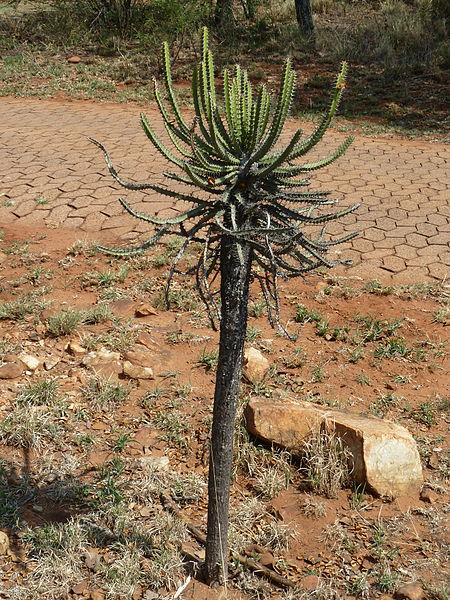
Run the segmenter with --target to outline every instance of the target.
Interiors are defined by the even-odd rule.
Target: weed
[[[436,405],[435,407],[430,401],[425,402],[421,402],[416,409],[411,411],[410,415],[415,421],[428,427],[432,427],[434,425],[438,422]]]
[[[355,377],[356,382],[362,385],[370,386],[371,385],[371,381],[370,377],[366,374],[362,372]]]
[[[91,376],[82,390],[83,394],[91,409],[99,411],[114,411],[117,406],[122,403],[128,398],[130,391],[129,387],[125,387],[115,382],[103,379],[97,376]]]
[[[313,310],[309,310],[306,306],[302,304],[297,305],[296,313],[294,318],[297,323],[303,323],[312,322],[319,323],[322,319],[320,314]]]
[[[276,467],[269,466],[258,470],[255,475],[254,486],[255,489],[262,498],[267,499],[271,499],[278,495],[282,490],[287,489],[289,482],[289,473],[283,473]]]
[[[318,365],[312,369],[311,376],[311,383],[321,383],[325,380],[326,376],[324,367]]]
[[[218,359],[218,352],[219,351],[215,350],[208,352],[205,347],[201,352],[198,363],[197,364],[204,367],[206,371],[212,370],[216,367]]]
[[[10,413],[3,420],[0,424],[0,438],[4,443],[15,446],[27,448],[40,448],[46,440],[55,439],[60,431],[59,426],[55,424],[55,414],[45,406],[39,406],[26,404],[18,402],[12,406]]]
[[[87,434],[79,433],[75,435],[74,442],[76,445],[84,451],[89,451],[97,442],[96,436],[92,434]]]
[[[357,363],[360,359],[364,358],[364,351],[362,347],[361,346],[357,346],[357,347],[350,350],[347,350],[348,354],[348,358],[349,362],[353,364]]]
[[[329,498],[333,498],[337,496],[338,491],[349,484],[350,480],[351,466],[351,453],[344,445],[341,439],[332,432],[321,431],[313,435],[305,441],[302,450],[302,470],[305,474],[312,490],[318,494],[322,494]]]
[[[371,403],[369,408],[372,413],[379,417],[383,417],[394,407],[399,405],[401,401],[404,401],[404,398],[398,397],[391,393],[386,393],[388,394],[381,395],[376,401]]]
[[[438,310],[433,313],[433,322],[440,323],[444,325],[445,325],[449,324],[450,320],[450,307],[446,306]]]
[[[411,354],[411,350],[407,346],[405,340],[402,338],[394,338],[380,344],[374,349],[373,354],[375,358],[385,358],[390,359],[400,357],[404,358],[409,356]]]
[[[173,308],[182,312],[190,312],[197,308],[198,304],[198,300],[192,290],[187,287],[183,287],[175,281],[172,285],[167,298],[164,292],[159,292],[155,297],[152,304],[157,308]]]
[[[249,304],[249,316],[253,317],[258,318],[263,315],[266,309],[266,303],[263,301],[251,301]]]
[[[48,334],[54,337],[58,337],[70,334],[77,330],[84,320],[84,315],[83,311],[66,309],[46,319],[46,329]]]
[[[119,321],[115,320],[112,329],[107,333],[101,336],[100,340],[104,346],[110,350],[120,352],[122,353],[128,350],[135,342],[137,335],[137,331],[136,327],[131,320]]]
[[[96,287],[108,287],[114,284],[120,283],[124,283],[128,275],[130,268],[128,265],[123,265],[117,270],[95,271],[83,273],[80,282],[81,287],[84,288],[95,286]]]
[[[248,342],[253,343],[261,336],[261,330],[255,327],[249,326],[247,328],[246,339]]]
[[[393,381],[397,384],[406,384],[410,383],[412,379],[411,376],[403,375],[398,374],[393,377]]]
[[[77,240],[72,246],[67,249],[68,254],[72,256],[80,256],[80,255],[88,257],[92,257],[98,252],[97,248],[95,244],[87,240]]]
[[[131,435],[127,433],[123,433],[118,436],[116,440],[112,443],[111,447],[114,453],[119,453],[123,452],[125,448],[129,441],[131,441],[132,437]]]
[[[161,439],[185,449],[188,449],[189,445],[186,436],[182,436],[188,429],[188,423],[186,422],[186,418],[176,411],[169,412],[165,411],[158,411],[153,416],[152,420],[155,426],[165,431],[159,437]]]
[[[23,388],[19,393],[16,400],[18,405],[52,406],[58,401],[58,382],[54,379],[40,379]]]
[[[24,295],[23,297],[13,301],[10,301],[0,304],[0,320],[22,321],[27,315],[35,314],[41,312],[48,307],[49,303],[41,298],[42,294],[41,292],[35,292]]]
[[[302,502],[301,507],[302,512],[307,516],[317,518],[321,517],[326,516],[326,509],[325,505],[321,502],[317,500],[312,496],[308,494]]]
[[[113,314],[109,306],[105,303],[100,303],[90,309],[85,311],[82,319],[84,324],[95,324],[104,323],[113,319]]]
[[[281,360],[282,363],[286,368],[293,369],[299,368],[305,365],[307,361],[307,354],[303,348],[301,347],[293,349],[291,353],[282,357]]]

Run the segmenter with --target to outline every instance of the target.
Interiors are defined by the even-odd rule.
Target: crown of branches
[[[145,115],[141,113],[141,123],[145,133],[158,152],[178,168],[178,172],[164,172],[165,178],[202,191],[200,195],[181,193],[167,187],[149,183],[141,184],[124,181],[118,174],[105,147],[96,140],[88,138],[103,150],[109,171],[119,184],[129,190],[153,190],[171,199],[188,203],[190,207],[173,218],[163,219],[136,211],[122,198],[118,199],[128,213],[154,226],[154,233],[148,241],[136,248],[116,249],[99,246],[102,250],[119,256],[142,252],[166,234],[182,235],[184,241],[172,265],[166,288],[166,298],[173,275],[188,244],[194,240],[204,242],[203,252],[195,268],[198,287],[211,317],[219,314],[209,282],[218,273],[221,241],[225,235],[235,240],[236,253],[241,256],[242,244],[248,244],[252,251],[253,275],[259,281],[269,309],[269,317],[272,323],[272,308],[278,314],[277,279],[297,276],[321,266],[331,267],[344,261],[332,261],[325,256],[329,247],[352,239],[356,233],[334,240],[324,240],[324,225],[355,210],[359,204],[328,213],[324,207],[335,204],[337,200],[329,198],[329,192],[308,190],[310,173],[330,164],[344,153],[354,139],[351,135],[330,155],[316,162],[298,163],[323,137],[337,109],[345,84],[347,67],[344,62],[337,77],[329,109],[311,134],[303,139],[303,132],[299,128],[283,148],[277,147],[292,104],[296,75],[288,59],[284,66],[279,95],[275,102],[263,84],[255,93],[246,71],[237,65],[232,76],[226,68],[223,72],[223,101],[219,104],[216,92],[213,56],[208,46],[208,32],[205,27],[203,34],[201,63],[193,69],[192,92],[195,114],[191,122],[187,122],[180,110],[173,88],[168,44],[163,45],[163,66],[166,97],[164,101],[156,81],[154,87],[156,101],[169,139],[173,146],[173,151],[158,137]],[[305,232],[305,225],[322,225],[319,235],[313,237]]]

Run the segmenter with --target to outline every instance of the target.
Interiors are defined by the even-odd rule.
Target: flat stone
[[[158,312],[151,304],[147,303],[142,303],[136,308],[135,313],[136,317],[142,317],[156,315],[158,314]]]
[[[420,458],[415,441],[411,435],[404,427],[386,420],[354,414],[346,411],[324,407],[294,400],[278,401],[262,398],[252,398],[246,408],[247,429],[254,435],[266,441],[288,449],[293,452],[301,453],[302,446],[305,440],[324,426],[335,432],[352,453],[354,463],[352,477],[356,483],[366,485],[378,496],[396,497],[419,492],[423,479]]]
[[[152,354],[146,350],[142,350],[137,349],[131,350],[126,352],[124,356],[125,359],[134,365],[137,365],[143,367],[151,368],[154,363],[154,358]]]
[[[103,363],[111,361],[116,361],[120,360],[120,353],[106,350],[107,349],[100,349],[102,350],[89,352],[82,360],[82,364],[89,367],[95,367]]]
[[[150,367],[146,367],[133,364],[129,361],[125,360],[123,364],[123,374],[133,379],[146,379],[144,380],[154,379],[154,375],[153,371]]]
[[[8,536],[5,532],[1,531],[0,532],[0,555],[3,555],[7,553],[10,545],[9,537]]]
[[[17,362],[10,362],[0,366],[0,379],[14,379],[20,377],[22,374],[24,369],[22,365]]]
[[[395,592],[394,596],[395,600],[424,600],[425,596],[424,590],[419,582],[412,582],[407,584],[403,585]]]
[[[29,370],[34,371],[38,368],[40,364],[40,360],[36,357],[32,355],[24,353],[23,353],[19,355],[20,362],[21,361]]]

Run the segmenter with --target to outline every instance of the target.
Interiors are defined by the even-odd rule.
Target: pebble
[[[0,379],[13,379],[17,378],[21,376],[23,372],[23,367],[18,363],[14,362],[10,362],[0,367]]]
[[[135,365],[128,361],[124,361],[123,366],[123,374],[133,379],[154,379],[153,370],[149,367],[143,367]]]
[[[414,581],[416,582],[411,582],[402,586],[395,592],[394,596],[395,600],[424,600],[425,596],[424,591],[420,582]]]
[[[1,531],[0,532],[0,555],[3,555],[7,553],[10,545],[9,537],[8,536],[5,532]]]
[[[20,362],[21,361],[29,370],[34,371],[38,368],[40,364],[40,360],[36,357],[32,355],[24,353],[23,353],[19,355]]]

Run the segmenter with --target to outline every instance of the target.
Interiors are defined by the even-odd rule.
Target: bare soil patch
[[[374,498],[361,489],[343,489],[335,499],[318,496],[300,461],[248,438],[241,422],[237,423],[235,480],[232,489],[232,546],[298,584],[296,591],[283,592],[235,564],[229,590],[209,590],[202,583],[194,562],[202,559],[202,549],[160,503],[161,491],[170,495],[190,522],[205,527],[208,445],[218,333],[212,330],[190,279],[178,276],[171,291],[172,309],[164,309],[162,291],[176,245],[170,241],[145,255],[125,261],[98,254],[85,234],[60,229],[39,230],[4,227],[0,247],[0,366],[20,364],[21,376],[0,381],[0,511],[1,529],[9,536],[10,550],[0,558],[0,596],[8,598],[112,598],[171,598],[190,572],[193,578],[180,597],[198,599],[249,598],[390,598],[404,582],[420,580],[428,599],[448,599],[449,439],[449,286],[424,284],[398,286],[355,278],[348,272],[318,274],[282,286],[282,322],[299,339],[290,341],[269,327],[259,289],[253,288],[247,342],[263,351],[271,363],[270,375],[259,385],[242,384],[242,406],[251,395],[276,396],[282,390],[313,402],[384,417],[405,425],[416,438],[423,463],[425,483],[420,496],[394,500]],[[149,353],[154,379],[127,379],[118,366],[132,349]],[[119,356],[92,366],[83,365],[87,352],[116,352]],[[24,354],[39,360],[37,368],[23,365]]]

